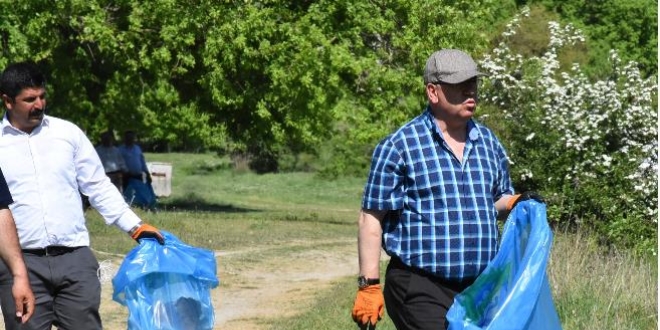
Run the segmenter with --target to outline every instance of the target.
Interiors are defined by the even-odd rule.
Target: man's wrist
[[[142,224],[141,222],[137,224],[129,230],[128,234],[130,235],[128,236],[133,236],[138,229]]]
[[[375,285],[380,284],[380,279],[378,278],[368,278],[364,276],[359,276],[357,280],[359,289],[360,288],[364,288],[371,285]]]
[[[520,196],[520,194],[514,194],[516,195],[512,195],[508,200],[506,204],[506,211],[510,211],[512,210],[515,203],[518,199]]]
[[[14,281],[22,280],[29,281],[29,277],[27,271],[28,270],[20,270],[19,272],[13,273],[12,274]]]

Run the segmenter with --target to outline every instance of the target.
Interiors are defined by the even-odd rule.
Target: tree
[[[607,60],[610,49],[616,49],[624,62],[635,61],[644,76],[652,76],[657,75],[657,58],[658,5],[657,1],[647,0],[602,0],[598,1],[578,0],[540,0],[545,6],[560,14],[563,20],[574,24],[583,30],[587,37],[591,55],[591,62],[587,70],[595,74],[604,76],[608,74],[608,65]]]
[[[16,4],[0,0],[5,9],[0,28],[2,40],[0,66],[10,61],[29,59],[39,62],[49,74],[51,113],[72,120],[85,129],[92,138],[108,128],[137,130],[152,145],[162,145],[175,150],[211,149],[229,153],[246,154],[260,160],[264,170],[277,170],[277,158],[283,153],[318,152],[320,145],[336,137],[343,137],[363,146],[353,156],[361,157],[363,149],[422,108],[420,77],[424,62],[431,52],[442,47],[457,47],[476,54],[484,50],[489,36],[486,28],[513,9],[513,2],[436,0],[422,3],[409,0],[363,1],[213,1],[209,0],[187,1],[90,0],[34,1]]]
[[[611,69],[610,75],[600,79],[589,77],[577,63],[568,70],[562,70],[558,57],[560,50],[585,41],[582,32],[571,25],[549,22],[549,43],[542,55],[525,57],[513,51],[507,43],[517,32],[521,19],[515,19],[498,47],[484,57],[481,65],[490,76],[480,95],[487,112],[479,119],[499,122],[498,130],[507,149],[512,165],[512,178],[518,191],[536,190],[547,196],[549,219],[567,227],[577,226],[594,232],[604,242],[619,247],[632,248],[643,254],[657,253],[657,184],[658,180],[657,81],[654,77],[644,78],[636,62],[624,62],[614,50],[607,59]]]

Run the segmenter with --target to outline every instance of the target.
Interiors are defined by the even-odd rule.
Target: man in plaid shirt
[[[446,49],[433,53],[425,66],[424,79],[428,104],[425,111],[380,142],[374,152],[369,177],[365,188],[359,220],[358,242],[360,273],[358,280],[359,287],[352,314],[353,318],[361,327],[374,326],[382,316],[384,302],[387,306],[388,314],[398,329],[446,329],[445,315],[455,296],[469,286],[495,256],[498,242],[497,218],[509,212],[520,196],[514,194],[509,172],[506,152],[492,131],[472,119],[477,105],[477,90],[480,73],[470,55],[458,50]],[[379,267],[381,246],[391,258],[386,273],[384,292],[380,288]]]

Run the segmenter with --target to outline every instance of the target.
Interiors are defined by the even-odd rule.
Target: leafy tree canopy
[[[459,1],[438,0],[423,2],[407,0],[373,1],[194,1],[80,0],[12,2],[1,0],[4,15],[0,25],[0,66],[19,60],[35,60],[50,75],[50,113],[75,121],[94,138],[108,127],[120,130],[130,128],[141,132],[142,139],[178,150],[217,150],[275,157],[284,150],[295,152],[315,152],[320,143],[330,138],[342,122],[367,127],[367,135],[399,122],[412,111],[417,111],[421,102],[416,96],[423,62],[432,51],[442,47],[459,47],[471,52],[483,52],[489,36],[487,27],[515,10],[513,2],[463,0]]]

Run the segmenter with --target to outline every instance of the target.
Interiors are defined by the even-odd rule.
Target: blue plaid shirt
[[[389,211],[383,222],[383,247],[388,254],[399,258],[405,264],[425,271],[437,277],[449,280],[473,279],[481,273],[497,252],[498,243],[497,213],[494,203],[504,194],[513,194],[505,150],[491,130],[471,120],[467,124],[468,133],[461,163],[453,154],[445,141],[428,107],[425,112],[408,123],[379,143],[374,151],[370,173],[365,189],[362,205],[364,209]]]

